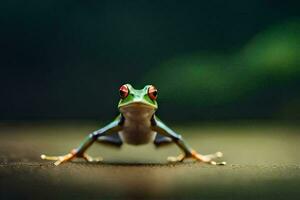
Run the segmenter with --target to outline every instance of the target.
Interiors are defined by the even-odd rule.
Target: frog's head
[[[146,85],[143,89],[139,90],[135,89],[129,84],[124,84],[119,88],[120,100],[118,106],[118,107],[120,111],[125,110],[129,110],[125,108],[134,108],[135,110],[141,108],[155,110],[158,108],[157,101],[156,102],[157,94],[157,89],[152,85]]]

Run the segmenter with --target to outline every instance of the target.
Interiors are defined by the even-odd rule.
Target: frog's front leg
[[[169,157],[168,160],[172,162],[182,161],[187,158],[192,158],[202,162],[214,165],[225,165],[226,163],[227,162],[223,162],[217,163],[219,162],[214,161],[214,159],[222,157],[224,155],[220,152],[217,152],[213,154],[205,155],[200,154],[196,151],[189,147],[179,134],[176,133],[171,129],[167,126],[155,116],[153,116],[152,121],[152,126],[153,130],[160,134],[171,138],[176,145],[184,152],[180,155],[176,157]]]
[[[121,116],[118,116],[114,121],[102,128],[88,135],[88,136],[82,143],[78,148],[71,150],[71,152],[65,155],[59,156],[51,156],[41,155],[41,158],[45,160],[52,160],[57,161],[54,163],[56,166],[64,162],[70,161],[75,158],[82,158],[89,162],[97,161],[101,161],[103,159],[101,158],[93,158],[84,152],[101,136],[103,136],[111,134],[116,132],[120,130],[121,129],[121,125],[123,120]]]

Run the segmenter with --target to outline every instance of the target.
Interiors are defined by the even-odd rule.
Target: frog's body
[[[156,132],[151,129],[151,119],[155,111],[152,107],[137,104],[133,104],[131,105],[120,109],[120,111],[124,119],[123,129],[122,130],[118,132],[120,137],[125,143],[135,145],[146,144],[155,140]]]
[[[50,160],[56,160],[55,165],[58,165],[64,162],[71,160],[76,157],[81,157],[88,161],[95,161],[92,157],[88,156],[85,152],[94,142],[104,143],[114,145],[119,147],[124,143],[136,145],[146,144],[152,142],[157,146],[168,143],[175,143],[183,152],[183,154],[177,157],[170,157],[169,161],[182,161],[186,158],[193,158],[200,161],[216,165],[217,164],[225,164],[225,162],[217,163],[212,159],[223,156],[220,152],[204,156],[192,149],[183,141],[182,137],[169,128],[160,120],[156,117],[155,113],[158,107],[156,100],[157,96],[157,89],[151,85],[147,85],[141,90],[135,90],[130,84],[126,84],[120,87],[120,94],[121,98],[118,105],[120,115],[113,121],[106,126],[90,134],[82,144],[78,148],[73,150],[68,154],[61,156],[50,156],[42,155],[40,158]]]

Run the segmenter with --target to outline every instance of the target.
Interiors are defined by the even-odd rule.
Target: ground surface
[[[181,133],[188,142],[201,153],[209,153],[223,150],[228,166],[211,166],[199,163],[166,164],[166,156],[179,154],[179,150],[173,145],[160,149],[156,149],[152,146],[133,147],[125,145],[121,150],[113,149],[95,144],[89,152],[93,156],[101,155],[105,159],[104,163],[86,163],[82,161],[64,164],[56,167],[50,161],[43,161],[39,158],[41,153],[56,155],[67,153],[70,149],[77,146],[87,134],[100,126],[94,123],[83,122],[53,123],[1,123],[0,124],[0,199],[138,199],[142,198],[155,199],[213,199],[294,199],[300,196],[300,127],[277,123],[269,125],[249,124],[240,125],[234,124],[229,125],[175,126],[175,130]]]

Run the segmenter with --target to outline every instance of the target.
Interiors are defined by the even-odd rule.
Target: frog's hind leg
[[[123,142],[120,137],[118,133],[113,133],[113,134],[105,136],[102,136],[97,139],[97,141],[98,143],[108,145],[114,147],[120,148],[122,146]]]
[[[173,142],[171,138],[163,136],[157,133],[156,138],[155,136],[154,145],[157,147],[161,147],[169,144],[173,144],[171,143]]]

